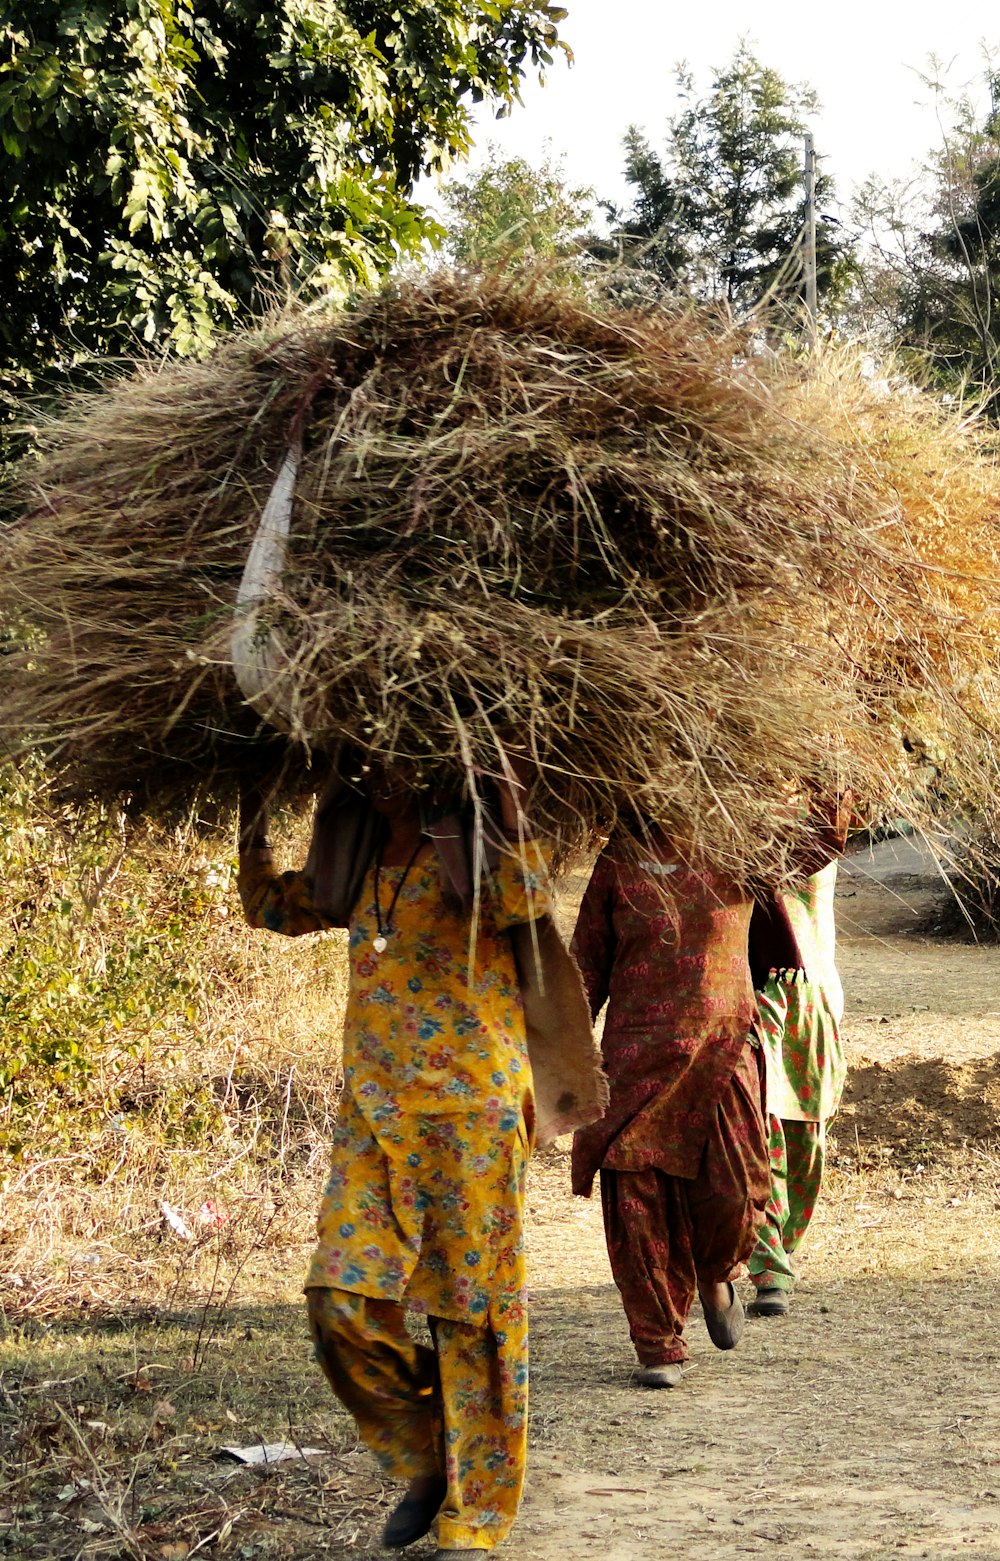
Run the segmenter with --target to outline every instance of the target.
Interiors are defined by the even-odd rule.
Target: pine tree
[[[691,73],[681,68],[676,80],[683,107],[669,122],[665,154],[661,157],[638,128],[631,127],[624,141],[626,178],[636,193],[628,211],[611,208],[613,235],[628,262],[653,273],[664,282],[743,312],[770,297],[788,303],[801,294],[802,180],[803,141],[807,116],[816,109],[815,95],[808,89],[789,85],[779,74],[763,65],[743,42],[726,68],[716,72],[709,95],[698,98]],[[820,222],[817,234],[818,289],[821,296],[835,295],[845,286],[854,264],[850,247],[829,222]],[[828,176],[817,175],[817,202],[829,202],[833,192]]]

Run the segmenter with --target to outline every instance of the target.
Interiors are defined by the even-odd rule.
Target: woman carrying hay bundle
[[[572,946],[584,978],[594,1018],[608,1004],[602,1047],[612,1100],[605,1118],[576,1132],[573,1151],[573,1190],[587,1197],[599,1172],[608,1252],[639,1362],[638,1383],[649,1388],[679,1386],[689,1352],[683,1329],[698,1292],[710,1336],[720,1350],[735,1347],[743,1330],[743,1308],[731,1282],[753,1250],[770,1187],[762,1102],[762,1064],[746,945],[753,903],[749,893],[713,872],[686,865],[668,841],[654,834],[642,859],[631,861],[613,837],[599,858],[582,904]]]
[[[580,978],[554,930],[546,871],[509,783],[502,783],[497,820],[484,826],[485,870],[476,875],[467,842],[468,819],[457,812],[428,818],[412,794],[387,784],[369,788],[369,798],[333,794],[319,808],[306,870],[276,875],[257,798],[247,797],[239,889],[250,924],[293,935],[349,923],[350,984],[344,1038],[344,1088],[307,1289],[310,1323],[321,1367],[386,1472],[409,1487],[384,1529],[386,1546],[405,1547],[437,1525],[438,1561],[488,1551],[506,1536],[517,1513],[525,1470],[528,1372],[522,1227],[525,1169],[537,1127],[550,1137],[600,1113],[604,1101]],[[404,1305],[428,1318],[433,1348],[414,1343],[404,1327]],[[544,1051],[554,1015],[559,1019],[560,1058]],[[544,978],[544,997],[533,980],[539,966]]]

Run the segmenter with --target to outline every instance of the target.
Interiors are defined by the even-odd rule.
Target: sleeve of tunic
[[[517,926],[540,920],[552,914],[553,905],[549,873],[541,848],[533,840],[525,840],[522,850],[509,846],[502,850],[496,867],[488,876],[487,885],[498,931],[508,931]]]
[[[571,946],[571,950],[582,975],[593,1018],[597,1017],[607,1000],[615,961],[616,937],[613,920],[615,873],[611,864],[602,856],[597,861],[581,904]]]
[[[299,871],[288,871],[278,874],[268,862],[241,866],[238,879],[238,888],[246,920],[251,926],[265,928],[289,936],[296,936],[328,929],[331,924],[322,916],[313,903],[311,879]]]

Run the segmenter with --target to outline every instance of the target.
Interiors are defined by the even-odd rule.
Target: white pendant
[[[373,939],[373,947],[376,953],[380,953],[384,952],[387,946],[387,939],[380,934]]]

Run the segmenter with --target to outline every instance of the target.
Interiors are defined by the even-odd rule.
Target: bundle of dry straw
[[[1000,481],[980,436],[920,397],[873,386],[837,354],[811,366],[754,356],[739,334],[694,311],[608,311],[540,276],[471,278],[445,273],[392,285],[331,317],[298,317],[231,340],[209,362],[140,369],[119,387],[69,406],[50,426],[42,459],[25,477],[25,518],[2,540],[0,620],[28,627],[26,642],[5,658],[0,736],[10,750],[39,740],[58,748],[80,787],[103,793],[128,785],[156,801],[182,775],[223,792],[277,730],[300,750],[379,760],[417,786],[500,773],[505,753],[527,753],[537,766],[531,806],[540,826],[566,848],[619,819],[654,818],[693,850],[734,871],[781,875],[804,827],[794,795],[848,787],[898,813],[919,813],[905,741],[947,757],[951,795],[977,800],[994,785],[991,747],[998,709],[994,529]],[[239,695],[229,658],[236,591],[258,519],[291,438],[305,439],[286,570],[268,619],[287,655],[263,724]]]

